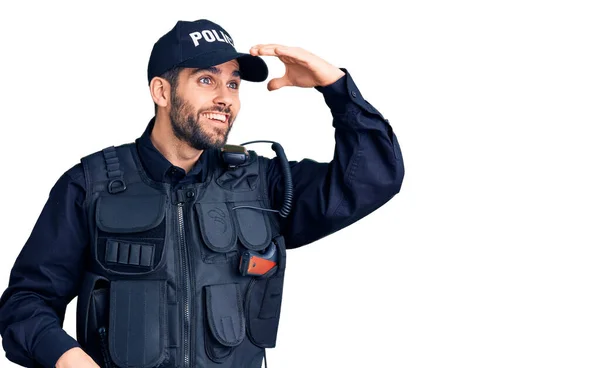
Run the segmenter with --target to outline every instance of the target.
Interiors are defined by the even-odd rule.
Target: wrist
[[[336,67],[332,67],[331,71],[327,73],[327,75],[319,86],[322,87],[326,87],[331,85],[337,81],[345,75],[345,72],[341,70],[342,69]]]
[[[79,347],[79,343],[62,329],[57,327],[55,328],[49,329],[44,333],[39,336],[33,348],[32,356],[36,362],[45,367],[54,367],[58,361],[65,353],[75,347]]]
[[[68,361],[70,356],[76,353],[76,350],[81,348],[75,347],[72,348],[66,351],[61,355],[56,363],[55,368],[68,368]]]

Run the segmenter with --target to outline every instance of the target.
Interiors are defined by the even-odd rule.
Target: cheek
[[[184,100],[189,107],[193,111],[203,111],[209,109],[212,104],[211,103],[210,98],[207,98],[206,94],[201,93],[198,91],[191,90],[193,91],[185,91],[187,92],[183,97]]]
[[[241,103],[238,98],[232,105],[231,109],[233,114],[237,116],[241,108]]]

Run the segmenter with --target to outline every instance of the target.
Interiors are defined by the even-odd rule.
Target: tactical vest
[[[237,206],[271,208],[265,174],[267,159],[251,151],[249,161],[233,169],[226,167],[217,150],[207,150],[210,168],[206,182],[174,187],[169,184],[150,180],[143,168],[134,142],[115,147],[110,147],[82,158],[87,188],[85,207],[88,214],[91,244],[83,283],[77,304],[77,340],[85,351],[102,367],[139,368],[162,367],[181,367],[260,368],[266,349],[275,346],[281,307],[286,254],[284,237],[280,235],[278,213]],[[244,276],[240,271],[240,258],[246,250],[262,252],[273,248],[277,253],[277,265],[262,276]]]

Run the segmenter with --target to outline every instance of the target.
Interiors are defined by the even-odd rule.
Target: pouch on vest
[[[205,263],[223,263],[228,262],[239,263],[240,250],[245,248],[250,250],[261,251],[267,248],[272,238],[272,232],[269,218],[264,211],[246,208],[233,209],[237,206],[245,206],[264,207],[259,200],[239,202],[199,202],[194,205],[200,234],[205,247],[200,247],[202,258]]]
[[[234,262],[237,256],[237,240],[238,242],[237,230],[233,221],[228,203],[220,202],[198,202],[194,206],[196,216],[195,220],[199,228],[199,234],[204,245],[200,247],[202,259],[205,263],[219,263]]]
[[[100,328],[108,326],[109,306],[109,280],[99,275],[88,272],[86,272],[84,276],[77,303],[77,316],[78,320],[77,339],[80,343],[85,351],[89,355],[100,365],[104,365],[101,347],[101,336],[99,332]]]
[[[273,239],[279,253],[278,264],[273,273],[266,274],[263,276],[254,278],[250,283],[246,292],[244,309],[245,311],[248,335],[250,339],[255,345],[265,348],[271,348],[275,347],[276,343],[283,294],[284,279],[284,275],[286,264],[286,253],[285,244],[283,236],[278,236]]]
[[[245,338],[246,328],[246,323],[243,311],[243,298],[238,284],[234,283],[210,285],[204,286],[204,306],[205,314],[204,318],[205,322],[204,331],[206,352],[209,358],[214,362],[221,363],[227,359],[238,345],[240,345]]]
[[[162,259],[165,240],[165,209],[167,198],[165,194],[157,193],[144,195],[105,195],[98,198],[95,211],[95,219],[98,229],[96,248],[97,261],[107,270],[115,274],[129,275],[134,274],[146,274],[155,270]]]
[[[167,322],[166,299],[166,280],[119,280],[111,282],[110,291],[110,311],[108,337],[110,356],[113,362],[120,368],[147,368],[160,366],[167,356]]]

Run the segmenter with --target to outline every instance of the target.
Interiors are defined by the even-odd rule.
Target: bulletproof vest
[[[183,367],[260,368],[267,348],[275,347],[281,306],[286,254],[284,237],[280,234],[278,214],[255,208],[271,208],[265,173],[267,159],[251,151],[247,162],[232,168],[223,163],[218,150],[206,150],[203,154],[209,155],[209,171],[206,181],[178,187],[151,180],[143,169],[134,142],[116,147],[112,146],[82,158],[87,190],[85,205],[88,216],[91,243],[83,282],[77,303],[77,340],[85,351],[102,367]],[[275,256],[276,263],[261,263],[261,257],[245,265],[263,272],[243,274],[240,261],[249,254]]]

